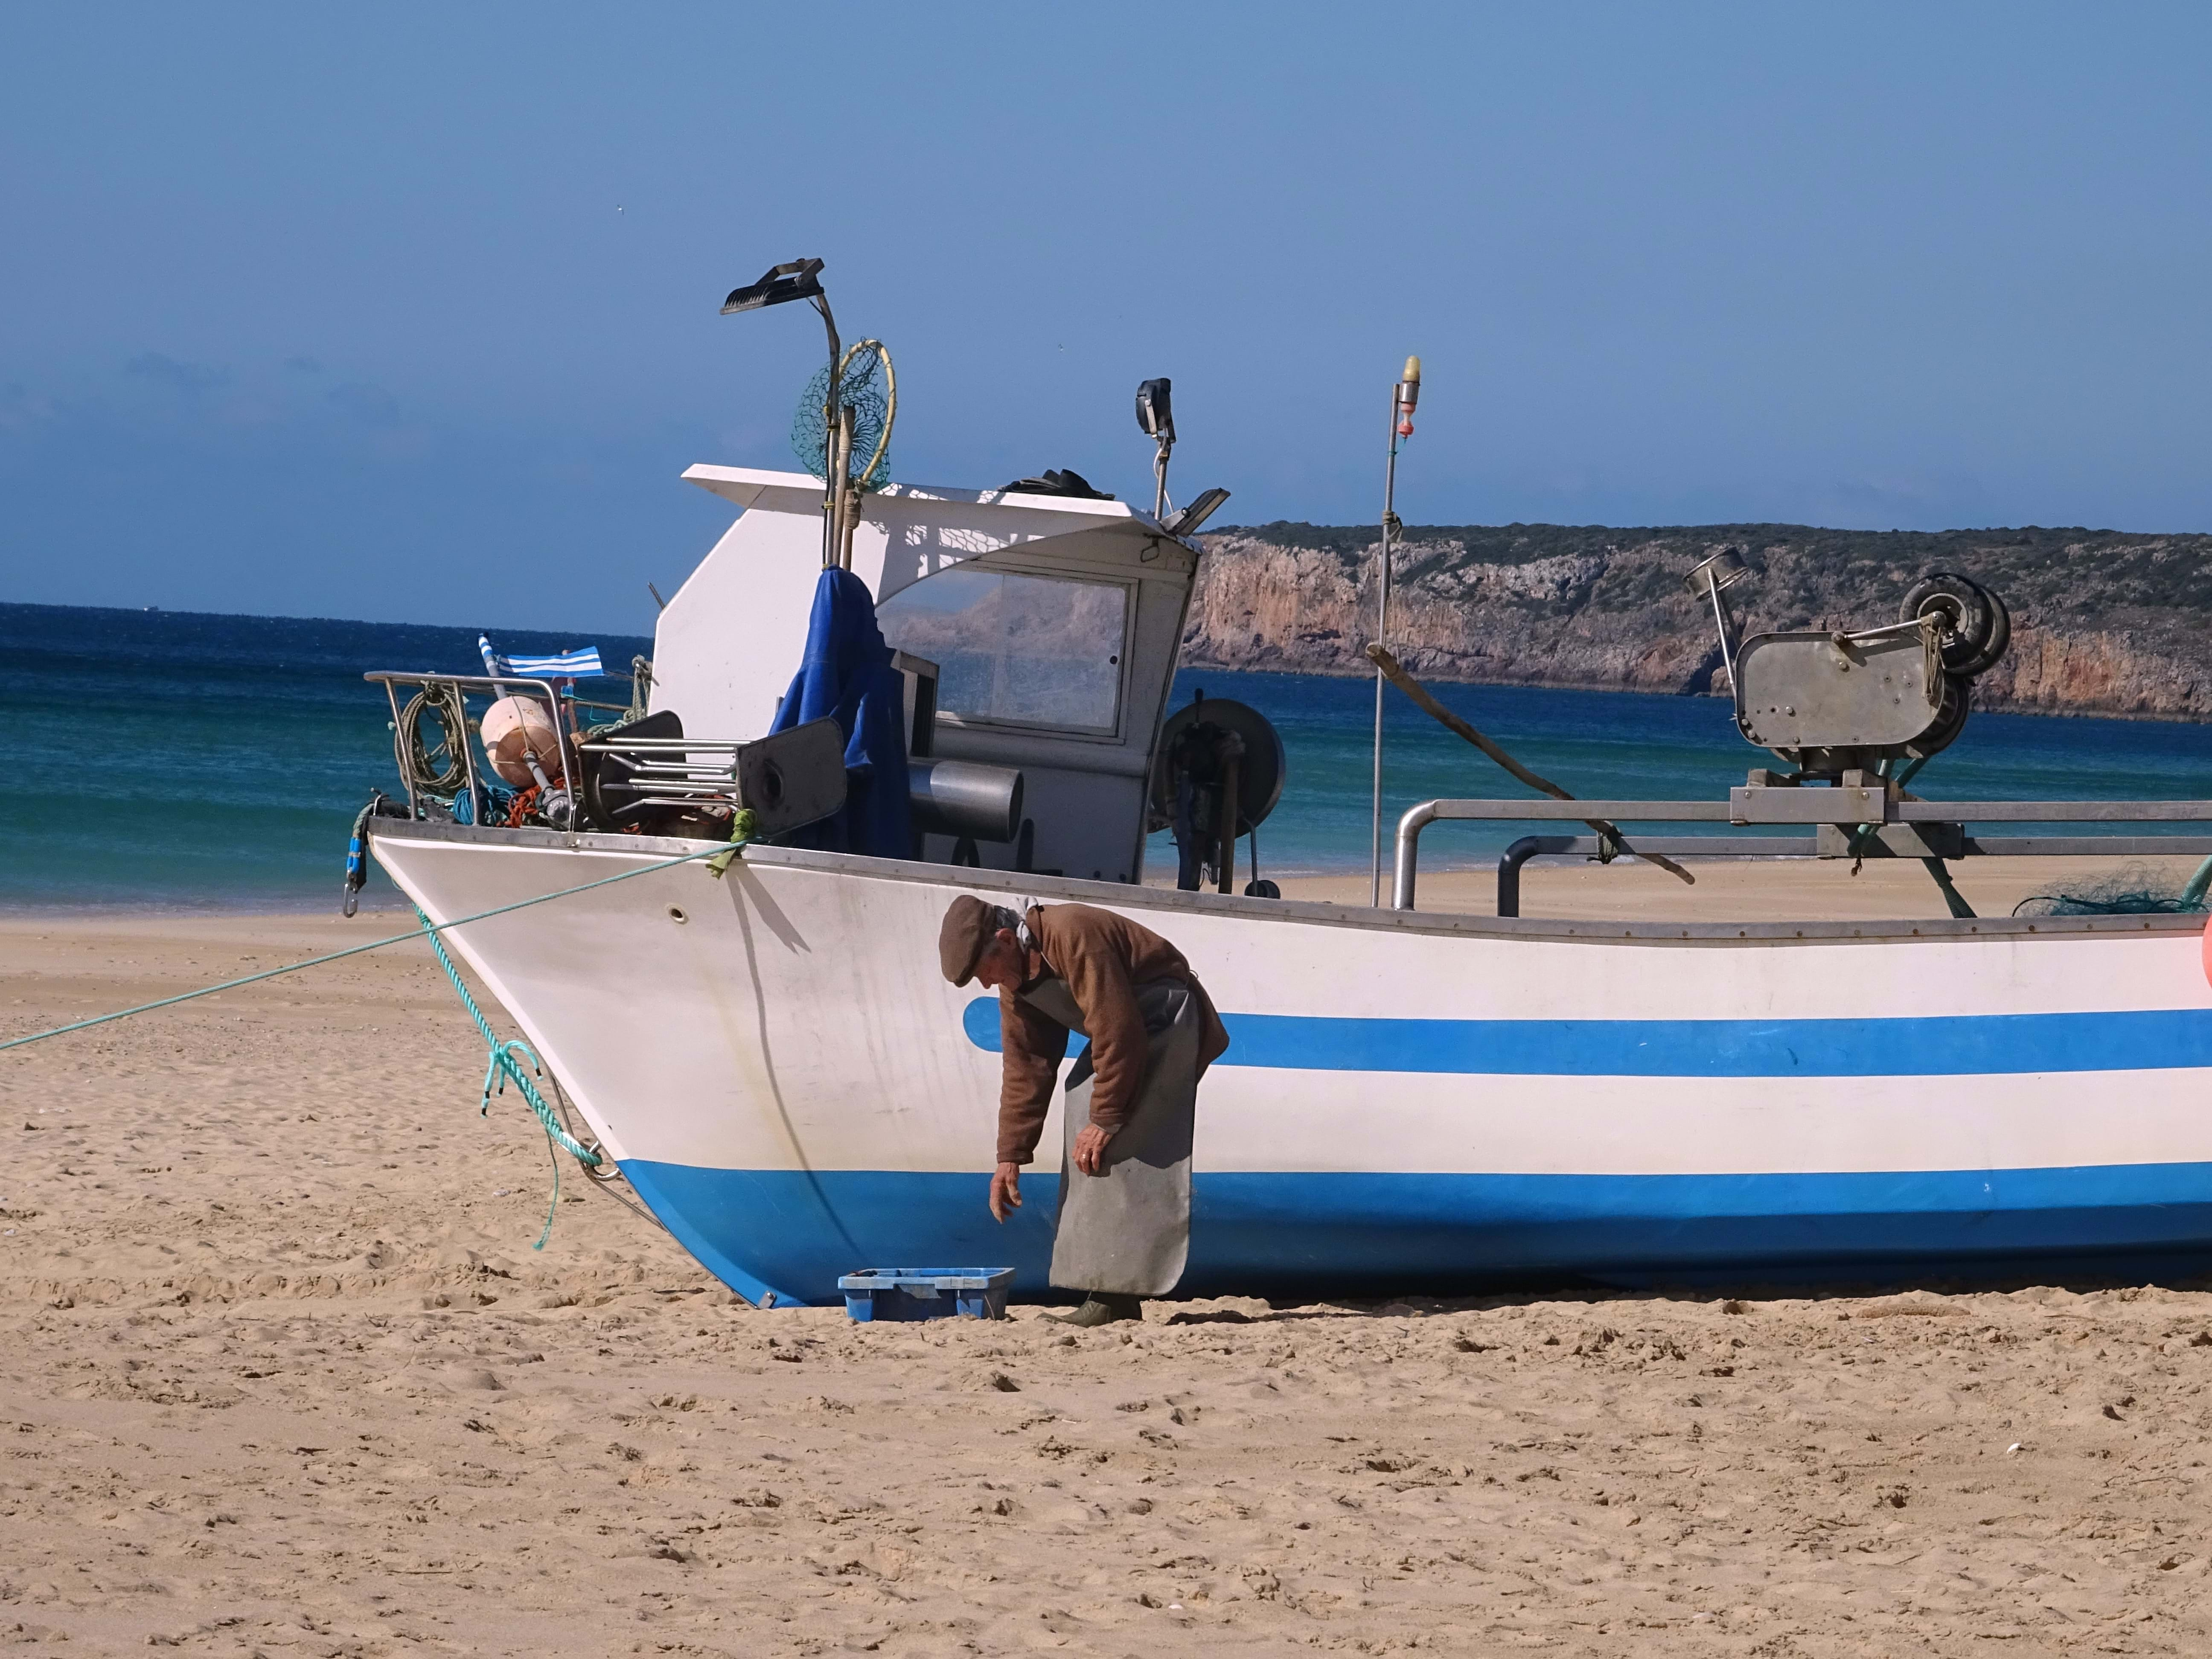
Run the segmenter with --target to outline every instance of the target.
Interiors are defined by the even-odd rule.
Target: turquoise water
[[[0,742],[8,758],[9,787],[0,790],[0,906],[124,905],[185,908],[337,908],[349,823],[373,788],[398,789],[384,690],[361,679],[372,667],[481,674],[476,629],[0,604]],[[548,651],[594,642],[611,665],[651,649],[648,641],[611,635],[556,635],[489,629],[501,649]],[[377,872],[363,902],[396,902],[397,895]],[[604,687],[609,701],[627,701],[628,680]]]
[[[369,667],[478,672],[474,629],[0,605],[0,749],[9,762],[0,799],[0,906],[302,908],[337,905],[348,826],[371,788],[395,788],[384,693],[359,678]],[[1717,799],[1764,756],[1740,740],[1718,699],[1438,685],[1438,697],[1541,772],[1582,795]],[[1976,714],[1959,743],[1923,773],[1915,788],[1935,799],[2212,798],[2212,726]],[[1198,688],[1255,705],[1282,731],[1291,769],[1280,806],[1260,833],[1263,874],[1364,870],[1368,857],[1370,681],[1187,671],[1176,681],[1178,706]],[[1388,708],[1386,822],[1424,798],[1520,793],[1501,772],[1392,692]],[[1442,824],[1424,838],[1425,867],[1486,861],[1528,827]],[[649,641],[584,629],[561,635],[489,629],[501,648],[537,651],[595,643],[611,666],[650,649]],[[1173,869],[1172,849],[1156,836],[1149,867]],[[627,697],[626,681],[600,689],[609,702]],[[367,898],[392,896],[376,875]]]

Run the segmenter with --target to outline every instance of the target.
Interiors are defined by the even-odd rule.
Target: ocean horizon
[[[13,789],[0,793],[0,909],[308,910],[337,907],[349,823],[373,789],[398,790],[385,693],[361,677],[374,668],[477,673],[478,631],[505,650],[542,652],[594,644],[610,668],[652,653],[650,639],[583,629],[568,632],[0,603],[0,709],[16,761]],[[1436,696],[1540,772],[1582,796],[1716,799],[1770,757],[1736,735],[1725,698],[1438,683]],[[1280,804],[1257,834],[1260,873],[1273,877],[1365,872],[1370,854],[1372,682],[1363,678],[1185,668],[1176,678],[1175,707],[1200,691],[1252,704],[1280,731],[1290,764]],[[2212,725],[1977,712],[1959,742],[1922,772],[1914,790],[1930,799],[2212,798]],[[1386,698],[1385,824],[1423,799],[1522,795],[1522,787],[1393,690]],[[1486,866],[1528,824],[1437,824],[1423,840],[1425,870]],[[1173,848],[1163,834],[1147,846],[1147,872],[1173,870]],[[376,872],[363,902],[397,903],[397,892]],[[627,674],[601,685],[604,701],[626,699]],[[1249,849],[1239,848],[1238,882],[1249,878]]]

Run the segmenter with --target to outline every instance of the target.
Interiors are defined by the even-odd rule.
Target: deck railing
[[[1438,821],[1666,823],[1707,823],[1740,827],[1809,826],[1812,835],[1676,836],[1531,835],[1513,842],[1498,866],[1498,915],[1518,915],[1520,870],[1534,857],[1566,855],[1607,857],[1648,853],[1671,858],[1805,857],[1814,858],[1899,857],[1950,859],[1980,856],[2212,856],[2212,836],[1972,836],[1965,832],[1968,823],[2212,823],[2212,801],[1929,801],[1893,798],[1879,785],[1813,787],[1753,785],[1733,789],[1727,801],[1486,799],[1426,801],[1407,811],[1398,825],[1392,902],[1398,910],[1414,908],[1420,836],[1427,825]]]

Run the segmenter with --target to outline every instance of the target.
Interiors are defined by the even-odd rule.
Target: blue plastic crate
[[[854,1322],[910,1321],[955,1316],[988,1319],[1004,1319],[1007,1295],[1015,1270],[1012,1267],[900,1267],[865,1269],[841,1277],[837,1283],[845,1297],[848,1316]]]

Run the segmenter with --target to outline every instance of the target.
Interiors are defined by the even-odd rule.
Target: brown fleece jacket
[[[1161,937],[1116,914],[1080,904],[1032,907],[1025,919],[1037,947],[1030,952],[1029,979],[1054,973],[1066,981],[1089,1034],[1093,1075],[1090,1121],[1111,1135],[1125,1123],[1144,1077],[1149,1044],[1133,988],[1160,979],[1187,984],[1199,1006],[1203,1027],[1199,1054],[1199,1074],[1229,1046],[1229,1036],[1209,997],[1182,954]],[[1066,1049],[1069,1030],[1022,1000],[1014,988],[1002,987],[1000,993],[1004,1069],[998,1135],[998,1161],[1022,1164],[1031,1163]]]

